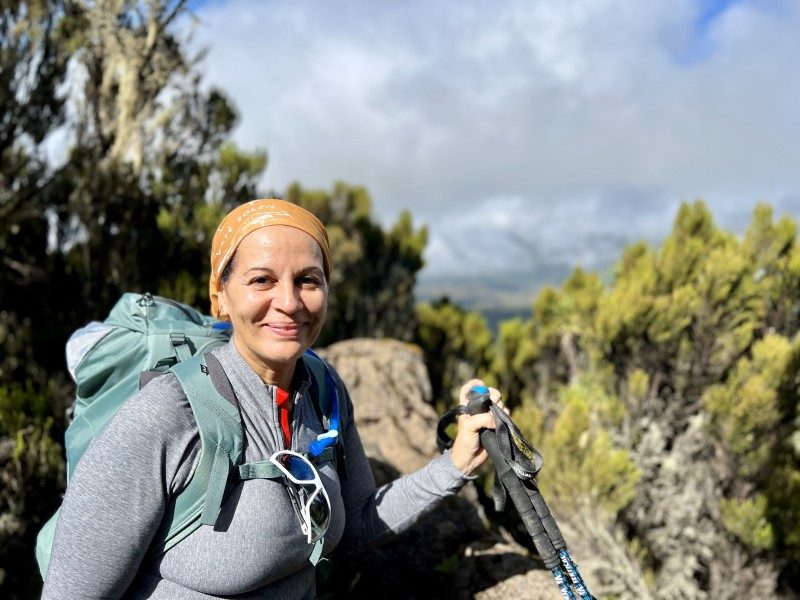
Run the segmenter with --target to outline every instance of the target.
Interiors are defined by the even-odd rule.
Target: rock
[[[465,551],[465,564],[462,573],[463,580],[459,586],[462,591],[462,598],[474,598],[478,600],[501,600],[529,598],[539,600],[558,600],[562,598],[551,573],[546,569],[541,561],[529,556],[527,550],[507,536],[493,540],[489,547],[485,540],[480,544],[470,545]]]
[[[432,394],[430,382],[420,349],[414,345],[390,339],[355,339],[337,343],[318,353],[331,363],[345,382],[353,402],[357,425],[367,456],[390,466],[405,475],[422,467],[438,454],[435,441],[435,434],[438,417],[430,404]]]

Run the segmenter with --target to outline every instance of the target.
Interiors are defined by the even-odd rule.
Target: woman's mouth
[[[272,333],[280,337],[296,337],[300,331],[301,325],[294,323],[268,323],[267,326]]]

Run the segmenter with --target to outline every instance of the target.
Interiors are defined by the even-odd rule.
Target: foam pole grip
[[[536,512],[547,532],[548,536],[556,550],[562,550],[567,547],[562,534],[544,499],[539,491],[535,482],[528,481],[524,484]]]
[[[560,564],[560,559],[534,506],[527,490],[500,453],[494,432],[490,430],[483,430],[480,435],[481,442],[496,467],[496,475],[507,489],[511,499],[535,545],[537,551],[548,569],[552,569]]]

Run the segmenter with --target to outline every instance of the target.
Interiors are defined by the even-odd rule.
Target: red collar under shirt
[[[285,448],[290,449],[291,447],[291,426],[289,416],[289,393],[285,390],[276,386],[275,402],[278,408],[279,415],[279,419],[285,443]]]

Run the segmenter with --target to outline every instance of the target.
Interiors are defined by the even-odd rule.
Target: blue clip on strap
[[[338,399],[337,387],[326,365],[325,379],[325,383],[328,389],[331,407],[330,426],[326,432],[318,435],[316,440],[309,445],[308,454],[313,457],[317,457],[322,454],[325,449],[333,445],[337,442],[340,429],[340,417]],[[305,351],[320,360],[322,360],[310,349]]]

